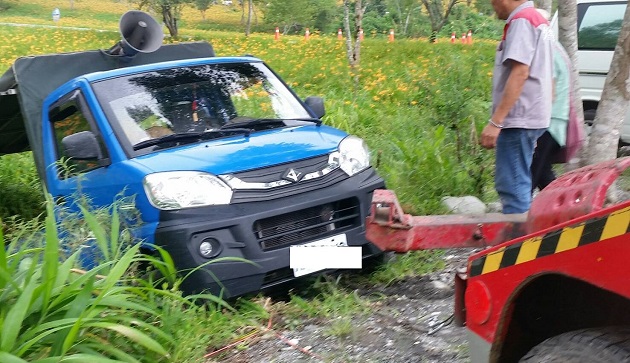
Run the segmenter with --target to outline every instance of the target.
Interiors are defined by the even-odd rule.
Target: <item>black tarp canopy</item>
[[[0,155],[15,153],[32,150],[40,177],[44,177],[43,150],[41,143],[41,121],[42,103],[49,93],[73,78],[90,73],[166,61],[211,57],[216,56],[212,47],[208,42],[189,42],[183,43],[164,45],[153,53],[138,53],[131,60],[109,55],[100,50],[21,57],[16,60],[10,69],[0,77]]]

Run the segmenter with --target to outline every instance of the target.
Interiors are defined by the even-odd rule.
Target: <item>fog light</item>
[[[207,258],[211,258],[215,257],[220,253],[221,247],[220,243],[216,239],[212,238],[208,238],[203,240],[199,246],[199,252],[202,257]]]

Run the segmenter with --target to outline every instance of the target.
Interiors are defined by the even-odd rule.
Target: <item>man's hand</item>
[[[482,132],[480,142],[482,147],[489,149],[495,148],[497,139],[501,129],[489,123],[485,127]]]

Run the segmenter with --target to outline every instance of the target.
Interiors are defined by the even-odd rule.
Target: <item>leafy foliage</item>
[[[17,236],[6,241],[0,236],[0,241],[8,244],[7,249],[0,249],[0,350],[4,361],[41,361],[79,359],[102,362],[118,359],[125,361],[133,361],[130,354],[140,356],[140,351],[146,358],[141,361],[152,362],[164,361],[170,356],[166,347],[173,344],[172,338],[142,320],[137,320],[138,316],[153,316],[159,313],[144,303],[147,288],[135,286],[131,283],[120,285],[121,281],[131,282],[126,273],[137,258],[139,245],[109,244],[99,244],[101,254],[112,258],[89,270],[80,269],[78,265],[85,256],[82,248],[72,251],[64,251],[63,237],[59,236],[52,202],[49,202],[44,232],[26,236]],[[117,213],[112,214],[112,232],[118,231]],[[108,237],[115,242],[119,237],[113,234]],[[95,215],[87,214],[88,219],[94,219]]]
[[[0,12],[8,10],[10,7],[11,9],[11,3],[9,1],[3,0],[1,1],[0,2]]]
[[[454,6],[448,22],[440,32],[440,37],[448,38],[453,31],[458,38],[462,34],[472,30],[473,38],[484,39],[499,39],[502,33],[504,23],[494,18],[478,12],[473,8],[460,4]],[[494,9],[490,8],[490,14],[494,14]]]
[[[169,31],[171,37],[178,38],[179,34],[178,19],[179,19],[184,6],[193,4],[194,0],[131,0],[138,4],[138,8],[141,9],[145,7],[152,9],[160,14],[163,22]]]
[[[8,155],[0,157],[0,201],[0,219],[5,219],[5,223],[9,223],[9,217],[17,215],[26,220],[33,219],[42,213],[44,204],[44,196],[37,172],[30,152]]]
[[[145,255],[121,222],[118,211],[126,209],[121,202],[108,208],[93,209],[83,204],[81,212],[69,212],[63,209],[53,209],[53,203],[48,201],[45,223],[36,223],[5,236],[0,232],[0,241],[7,247],[0,250],[0,360],[7,362],[87,361],[92,362],[197,362],[212,343],[219,344],[232,337],[230,332],[243,324],[243,319],[229,315],[236,311],[223,301],[211,295],[181,296],[172,261],[164,251],[158,248],[161,256]],[[148,265],[161,272],[159,280],[144,279],[140,267]],[[218,334],[203,334],[214,324],[231,327]]]
[[[334,0],[319,0],[315,1],[309,0],[294,0],[290,1],[280,0],[270,0],[264,10],[264,18],[266,23],[275,25],[280,27],[283,34],[300,31],[306,27],[311,27],[315,30],[325,31],[330,29],[328,21],[336,8]]]

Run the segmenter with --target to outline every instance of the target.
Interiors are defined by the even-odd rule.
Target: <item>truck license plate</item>
[[[358,269],[362,268],[362,248],[359,246],[347,246],[346,234],[342,234],[304,244],[290,247],[290,268],[293,269],[295,278],[301,276],[325,269]]]

